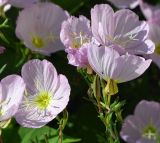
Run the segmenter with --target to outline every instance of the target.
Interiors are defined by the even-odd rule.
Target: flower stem
[[[63,141],[63,131],[67,123],[68,119],[68,113],[66,109],[63,111],[63,115],[61,119],[58,119],[59,123],[59,127],[58,131],[59,129],[59,135],[58,133],[59,138],[58,139],[58,143],[62,143]]]

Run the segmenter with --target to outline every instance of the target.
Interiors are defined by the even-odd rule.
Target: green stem
[[[68,113],[66,109],[63,111],[63,117],[61,119],[57,119],[59,120],[59,132],[58,137],[59,135],[58,142],[58,143],[62,143],[63,141],[63,131],[67,123],[68,119]]]
[[[59,136],[58,143],[62,143],[63,139],[63,130],[61,121],[63,120],[60,121],[59,130]]]

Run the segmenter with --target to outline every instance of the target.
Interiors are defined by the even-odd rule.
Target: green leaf
[[[7,65],[6,63],[5,65],[3,65],[0,69],[0,74],[4,71]]]
[[[64,136],[63,143],[73,143],[81,141],[81,139],[77,138],[73,138]]]
[[[55,129],[47,126],[44,126],[44,127],[37,129],[26,128],[20,127],[19,131],[18,132],[21,139],[21,143],[58,143],[58,130]],[[65,135],[64,135],[63,143],[67,143],[78,142],[82,139],[69,137]]]
[[[56,136],[57,136],[57,130],[46,126],[38,129],[25,128],[21,127],[19,130],[19,134],[22,140],[21,143],[26,143],[30,142],[33,143],[31,142],[36,143],[40,143],[45,141],[47,139],[45,138],[50,138]]]

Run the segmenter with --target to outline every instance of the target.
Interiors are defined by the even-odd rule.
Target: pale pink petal
[[[126,54],[121,56],[112,48],[105,47],[91,46],[88,51],[88,58],[90,65],[97,74],[106,80],[108,78],[115,80],[120,83],[132,80],[138,77],[144,73],[146,69],[150,66],[152,60],[145,60],[145,59],[138,56]]]
[[[69,85],[68,82],[67,78],[65,76],[61,75],[59,75],[60,79],[60,86],[53,97],[53,102],[51,106],[52,110],[54,115],[56,115],[63,111],[64,109],[67,105],[69,101],[70,90],[71,90]]]
[[[25,81],[27,90],[29,94],[34,95],[38,92],[42,90],[44,91],[48,91],[48,90],[52,92],[56,90],[59,82],[59,80],[57,76],[57,73],[55,68],[51,63],[46,60],[41,61],[37,59],[33,59],[35,60],[31,60],[24,64],[22,68],[22,72],[21,73],[24,80]]]
[[[111,76],[114,69],[115,68],[113,64],[114,64],[115,59],[119,57],[119,53],[114,50],[107,47],[99,47],[95,45],[93,45],[91,44],[88,50],[88,60],[90,65],[96,73],[100,75],[101,77],[105,79]]]
[[[125,55],[124,55],[116,59],[117,66],[114,70],[113,77],[112,75],[113,79],[119,80],[117,81],[120,82],[120,83],[132,80],[140,76],[147,70],[150,65],[152,60],[148,59],[150,60],[144,60],[146,59],[137,56],[131,55],[127,55],[129,54]]]
[[[0,121],[5,120],[10,118],[17,112],[18,108],[23,96],[25,88],[25,84],[23,80],[20,76],[16,75],[10,75],[1,80],[1,100],[0,109],[1,107],[0,112],[1,110],[2,114],[0,117]]]
[[[104,34],[106,33],[112,36],[113,36],[114,32],[114,28],[113,17],[114,12],[112,8],[109,5],[105,4],[101,4],[99,5],[93,6],[95,7],[91,9],[91,22],[93,35],[99,43],[104,44],[105,44],[106,38]]]

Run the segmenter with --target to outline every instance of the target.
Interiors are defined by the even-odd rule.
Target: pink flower
[[[87,55],[87,48],[86,44],[90,42],[92,37],[92,34],[90,26],[90,22],[86,17],[82,16],[81,16],[78,18],[72,16],[67,19],[67,20],[63,22],[60,35],[62,41],[66,48],[66,50],[65,50],[68,54],[69,65],[70,64],[71,64],[75,66],[82,67],[83,67],[87,66],[88,62]]]
[[[120,134],[123,140],[129,143],[156,143],[159,141],[160,133],[160,104],[156,102],[152,101],[148,101],[142,100],[136,107],[134,113],[134,115],[131,115],[127,117],[124,121]]]
[[[133,12],[129,10],[126,9],[120,10],[114,13],[113,9],[108,5],[106,4],[102,4],[100,5],[96,5],[91,11],[91,22],[93,35],[98,42],[102,45],[107,46],[114,45],[119,52],[122,53],[128,52],[134,54],[150,54],[154,52],[155,46],[153,42],[149,39],[148,40],[149,25],[144,21],[139,21],[139,17]]]
[[[58,75],[56,70],[54,66],[49,62],[45,60],[41,61],[37,59],[30,61],[23,65],[22,70],[22,76],[26,84],[26,93],[21,103],[18,111],[15,116],[17,122],[21,125],[25,127],[34,128],[39,128],[43,126],[55,118],[60,112],[64,110],[68,103],[70,94],[70,86],[67,79],[64,75]]]
[[[20,13],[17,21],[16,32],[17,37],[24,42],[25,46],[29,48],[33,51],[38,52],[45,55],[50,55],[50,54],[60,50],[64,50],[64,47],[60,40],[60,35],[59,37],[61,26],[62,21],[66,19],[67,18],[66,13],[66,12],[56,5],[48,2],[45,3],[38,3],[26,8],[21,12]]]
[[[93,70],[101,77],[105,80],[111,79],[119,83],[126,82],[134,79],[138,77],[144,73],[146,69],[150,66],[151,62],[151,60],[146,60],[143,58],[138,56],[127,54],[120,56],[118,52],[112,48],[104,47],[99,47],[95,45],[90,45],[90,47],[88,49],[88,60]]]
[[[10,118],[15,115],[16,111],[17,113],[18,108],[23,96],[25,88],[25,84],[23,80],[20,76],[16,75],[9,75],[1,80],[0,85],[0,121],[6,120]]]

